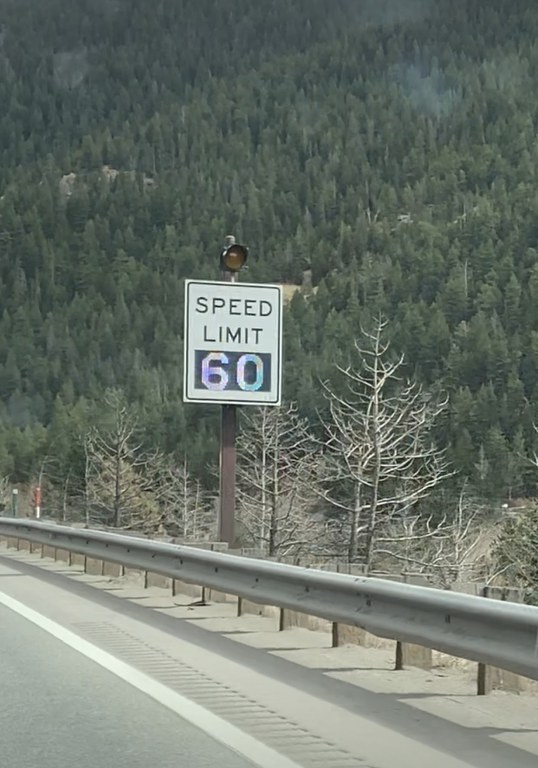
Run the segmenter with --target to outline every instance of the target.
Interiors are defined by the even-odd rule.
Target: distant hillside
[[[105,387],[120,386],[143,413],[144,441],[188,455],[193,469],[209,481],[208,463],[215,460],[217,408],[186,407],[181,403],[183,278],[217,276],[217,256],[223,236],[232,231],[252,248],[246,279],[300,285],[308,273],[315,291],[296,292],[287,309],[285,394],[311,419],[326,407],[317,381],[330,375],[334,360],[348,360],[359,326],[379,311],[389,316],[395,347],[405,351],[410,371],[428,386],[444,386],[451,394],[451,410],[439,434],[460,473],[471,478],[478,492],[496,497],[535,492],[535,480],[522,456],[538,448],[533,422],[538,422],[538,104],[538,5],[501,1],[369,2],[313,0],[209,0],[141,3],[133,0],[0,0],[0,470],[24,481],[37,471],[44,456],[53,455],[62,472],[82,470],[72,443],[97,412]]]

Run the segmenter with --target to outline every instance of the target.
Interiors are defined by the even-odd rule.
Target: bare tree
[[[85,437],[86,475],[85,497],[87,509],[86,516],[98,514],[99,519],[115,527],[149,529],[153,530],[158,526],[159,514],[155,500],[152,495],[152,457],[145,452],[137,438],[138,424],[136,416],[126,403],[121,393],[110,389],[105,396],[105,401],[110,410],[110,424],[106,427],[94,427]]]
[[[9,476],[0,476],[0,515],[4,512],[8,504]]]
[[[321,544],[324,528],[314,511],[319,498],[314,489],[319,477],[320,451],[310,434],[306,421],[299,417],[294,404],[284,407],[249,409],[244,415],[239,448],[237,484],[238,516],[251,542],[268,556],[281,557],[296,557],[307,552],[311,553]]]
[[[160,511],[159,526],[162,531],[186,540],[197,540],[214,537],[216,530],[216,514],[211,500],[199,481],[189,473],[186,459],[180,465],[171,457],[157,455],[152,463],[153,485],[152,491]]]
[[[525,589],[530,599],[534,604],[538,604],[538,508],[534,505],[527,508],[508,515],[498,524],[496,538],[493,549],[494,567],[494,577],[503,576],[505,581],[512,585],[521,587]]]
[[[71,481],[71,473],[72,472],[68,471],[63,479],[63,483],[62,487],[60,508],[61,510],[61,518],[62,522],[66,522],[68,518],[69,512],[69,501]]]
[[[91,498],[93,494],[93,490],[91,486],[92,479],[95,472],[93,465],[93,442],[91,438],[91,433],[80,437],[84,451],[84,471],[82,481],[81,495],[83,500],[84,517],[86,526],[89,526],[91,521]]]
[[[181,466],[174,458],[157,451],[147,452],[138,438],[139,426],[135,411],[128,406],[121,392],[110,389],[105,396],[108,413],[104,425],[92,427],[83,437],[84,455],[83,486],[78,496],[82,498],[86,523],[99,522],[119,528],[129,529],[151,534],[161,533],[187,538],[207,538],[214,532],[215,514],[206,493],[200,484],[189,473],[185,461]]]
[[[457,582],[478,580],[486,577],[489,546],[487,534],[485,509],[469,497],[464,487],[459,494],[455,509],[449,511],[440,518],[433,515],[405,514],[389,521],[382,527],[376,540],[374,559],[376,566],[381,562],[388,564],[397,563],[403,572],[425,573],[435,585],[446,588]]]
[[[433,443],[432,432],[436,419],[446,406],[447,399],[436,400],[415,383],[402,380],[400,372],[404,362],[403,356],[394,359],[390,352],[390,343],[384,340],[386,321],[378,319],[372,332],[362,329],[362,342],[354,342],[359,358],[359,367],[336,368],[344,381],[345,394],[340,395],[326,383],[325,392],[329,401],[331,418],[327,425],[325,488],[324,497],[340,514],[340,544],[345,539],[348,562],[360,561],[369,570],[374,552],[376,535],[381,525],[396,514],[404,515],[450,475],[444,453]]]

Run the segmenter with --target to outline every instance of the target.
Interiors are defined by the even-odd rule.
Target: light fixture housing
[[[245,246],[235,243],[224,247],[221,253],[220,260],[221,270],[227,272],[239,272],[246,262],[248,255],[248,250]]]

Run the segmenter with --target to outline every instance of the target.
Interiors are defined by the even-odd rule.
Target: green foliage
[[[533,493],[535,478],[524,470],[522,455],[534,451],[533,422],[538,421],[538,217],[535,91],[538,66],[538,7],[528,3],[516,13],[508,0],[450,2],[333,0],[329,14],[326,0],[277,0],[269,4],[226,0],[133,3],[127,0],[0,1],[0,407],[0,466],[19,480],[36,474],[45,456],[53,452],[60,475],[81,473],[80,431],[99,414],[105,389],[118,386],[139,409],[146,444],[189,457],[191,471],[209,484],[218,433],[218,409],[182,405],[183,280],[187,277],[215,278],[221,240],[230,230],[252,248],[246,280],[305,284],[287,308],[285,394],[312,423],[325,407],[318,382],[331,376],[334,361],[345,363],[362,325],[380,312],[389,318],[395,347],[405,352],[409,375],[430,387],[445,387],[451,396],[451,409],[437,436],[459,472],[490,497]]]

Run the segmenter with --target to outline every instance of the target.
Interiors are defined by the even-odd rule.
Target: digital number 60
[[[202,382],[207,389],[215,391],[222,391],[233,385],[230,379],[234,372],[230,367],[230,361],[228,355],[222,352],[211,352],[203,358],[201,376]],[[238,357],[235,368],[235,380],[239,388],[244,391],[257,391],[262,387],[264,380],[264,363],[259,355],[246,353]]]

